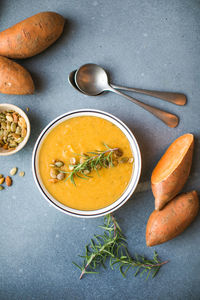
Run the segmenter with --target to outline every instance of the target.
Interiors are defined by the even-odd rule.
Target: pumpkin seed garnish
[[[52,178],[48,180],[52,183],[57,183],[58,181],[58,179],[54,179]]]
[[[133,158],[129,158],[128,162],[131,163],[135,162],[134,161],[134,158],[132,157]]]
[[[120,159],[119,162],[120,163],[126,163],[130,160],[129,159],[128,157],[124,157]]]
[[[56,169],[52,168],[51,167],[50,173],[50,177],[54,179],[57,178],[58,173],[59,173]]]
[[[59,168],[63,166],[65,164],[61,161],[56,161],[54,165]]]
[[[74,165],[69,165],[69,169],[70,171],[74,170]]]
[[[71,165],[75,165],[76,163],[76,158],[75,157],[71,157],[70,159],[70,163]]]
[[[59,173],[57,176],[58,181],[59,180],[63,180],[65,178],[65,174],[63,173]]]
[[[50,165],[49,163],[49,167],[55,167],[55,165],[51,163]]]
[[[90,173],[91,172],[87,169],[82,172],[86,175]]]

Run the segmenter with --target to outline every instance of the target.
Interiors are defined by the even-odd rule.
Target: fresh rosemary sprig
[[[107,145],[105,144],[103,145],[107,148],[104,151],[96,150],[93,152],[89,152],[82,154],[75,154],[81,156],[82,158],[81,162],[76,163],[72,165],[72,163],[68,166],[72,168],[72,170],[68,172],[69,171],[58,170],[62,173],[64,173],[68,174],[68,175],[65,180],[71,179],[69,180],[76,186],[74,178],[78,177],[82,179],[87,179],[90,177],[89,173],[94,170],[98,173],[98,169],[103,168],[108,168],[109,166],[113,167],[113,153],[114,153],[119,156],[123,155],[122,154],[121,150],[118,148],[111,148]]]
[[[144,273],[148,273],[146,279],[148,278],[151,273],[153,278],[156,275],[162,265],[166,264],[169,261],[159,262],[158,256],[156,252],[154,252],[154,257],[150,260],[140,255],[136,255],[132,258],[130,255],[127,248],[127,243],[126,239],[122,233],[120,228],[114,217],[110,214],[104,218],[104,225],[99,227],[105,230],[102,235],[94,235],[94,237],[86,247],[85,255],[79,257],[83,257],[83,263],[81,266],[73,262],[74,265],[78,267],[81,271],[80,280],[84,274],[93,273],[99,273],[95,270],[102,265],[105,269],[105,264],[108,259],[109,261],[109,266],[113,269],[114,265],[119,268],[122,275],[125,276],[127,272],[130,268],[135,270],[134,276],[136,276],[140,273],[141,277]]]

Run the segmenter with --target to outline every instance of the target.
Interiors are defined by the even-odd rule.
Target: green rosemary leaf
[[[102,144],[108,149],[111,148],[105,143]]]
[[[125,276],[125,275],[122,268],[123,267],[122,264],[119,268],[120,272],[121,273],[124,278]]]
[[[146,272],[148,271],[146,269],[142,269],[144,270],[140,273],[140,277],[142,277],[142,275]]]
[[[76,176],[81,179],[85,180],[89,180],[87,178],[83,177],[81,177],[78,173]]]
[[[59,172],[67,174],[70,174],[72,172],[64,171],[59,169]]]
[[[82,171],[81,173],[85,178],[84,179],[88,180],[88,178],[92,178],[92,176],[90,176],[86,174],[85,175]],[[78,174],[75,175],[78,176]],[[83,178],[83,177],[82,176],[82,178]]]
[[[154,258],[153,256],[154,261],[158,263],[158,255],[156,251],[154,251]]]
[[[113,228],[109,228],[105,226],[99,226],[99,228],[109,231],[113,231]]]
[[[131,265],[130,265],[125,269],[124,273],[125,277],[127,272],[131,267]]]
[[[76,263],[73,261],[72,262],[73,264],[81,270],[82,270],[81,266],[80,266]]]
[[[74,179],[73,173],[71,176],[70,174],[70,179],[72,183],[76,186]]]
[[[151,271],[150,269],[147,275],[146,279],[147,281],[151,273]]]
[[[121,256],[120,259],[122,260],[123,259],[127,259],[127,256]]]
[[[117,260],[113,261],[113,259],[111,265],[114,266],[114,265],[119,263]]]
[[[152,276],[154,278],[158,272],[160,268],[161,267],[157,267],[153,273]]]
[[[84,274],[99,274],[99,272],[95,271],[85,271]]]
[[[141,266],[140,268],[139,266],[134,274],[135,278],[137,276],[140,271]]]

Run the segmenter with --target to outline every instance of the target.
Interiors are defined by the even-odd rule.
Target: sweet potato
[[[15,62],[7,58],[0,56],[0,93],[9,94],[22,94],[20,95],[27,94],[32,94],[34,91],[34,84],[32,79],[31,76],[27,70]]]
[[[147,224],[146,233],[146,242],[147,246],[154,246],[165,242],[174,238],[183,232],[191,223],[195,218],[198,212],[199,208],[199,200],[196,191],[193,191],[188,193],[179,195],[172,200],[160,211],[154,210],[150,216]]]
[[[62,33],[64,25],[65,20],[62,16],[56,13],[52,12],[41,12],[20,22],[9,28],[1,32],[0,33],[0,55],[5,56],[11,58],[26,58],[31,57],[43,51],[52,44],[59,38]]]
[[[194,136],[191,134],[185,134],[175,140],[170,146],[160,160],[153,171],[152,175],[151,180],[152,191],[155,198],[155,209],[158,210],[162,209],[164,206],[180,192],[186,182],[190,172],[192,161],[193,152],[194,144]]]

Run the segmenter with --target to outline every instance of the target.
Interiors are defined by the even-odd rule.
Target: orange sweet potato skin
[[[165,242],[170,240],[174,238],[183,232],[191,223],[195,218],[198,212],[199,208],[199,201],[198,196],[196,191],[192,191],[192,192],[181,194],[176,197],[172,200],[160,211],[154,210],[150,216],[147,224],[146,231],[146,242],[147,246],[154,246]]]
[[[64,25],[65,20],[62,16],[56,13],[52,12],[41,12],[20,22],[9,28],[1,32],[0,33],[0,55],[5,56],[11,58],[26,58],[31,57],[43,51],[52,44],[59,38],[62,33]]]
[[[177,168],[164,180],[160,182],[155,184],[151,182],[152,191],[155,198],[155,208],[156,210],[160,210],[172,199],[181,191],[187,180],[191,169],[193,153],[194,145],[194,138],[193,141],[186,154],[181,162]]]
[[[34,92],[34,84],[32,79],[31,76],[27,70],[15,62],[7,58],[0,56],[0,93],[9,94],[14,94],[18,95],[31,94]]]

